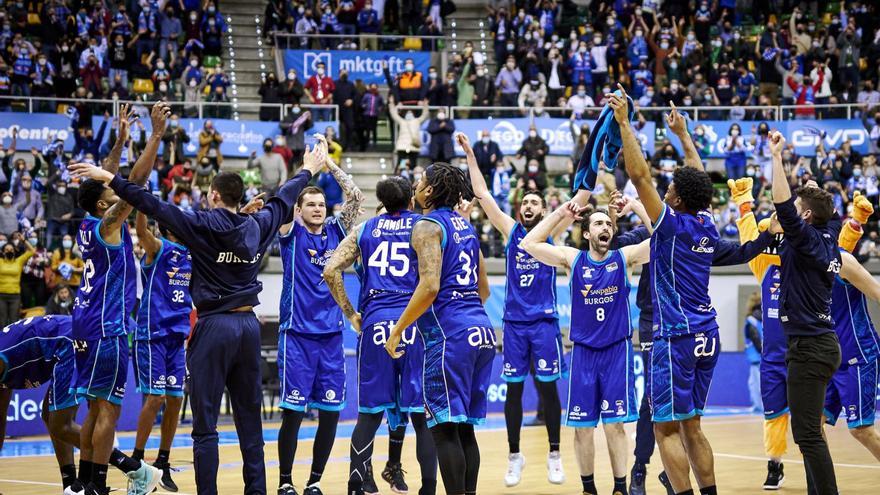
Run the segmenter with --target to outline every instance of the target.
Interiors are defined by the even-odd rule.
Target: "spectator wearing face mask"
[[[385,104],[378,90],[378,87],[374,82],[363,95],[359,104],[361,109],[360,134],[361,151],[365,151],[369,143],[375,148],[377,144],[377,126],[379,115],[383,112]]]
[[[53,294],[46,303],[45,308],[46,315],[70,315],[73,298],[71,289],[67,284],[61,283],[55,287]]]
[[[207,157],[218,170],[222,164],[223,158],[220,149],[223,139],[222,135],[214,126],[212,120],[206,120],[202,129],[199,134],[199,149],[197,155],[197,160],[201,161],[202,158]]]
[[[576,85],[583,84],[586,88],[588,93],[592,93],[594,88],[592,74],[593,61],[588,49],[586,42],[580,41],[576,52],[571,54],[568,61],[568,66],[570,77],[570,81],[572,85]]]
[[[378,41],[377,36],[380,26],[380,20],[378,12],[373,9],[372,1],[366,1],[364,6],[358,14],[357,19],[357,27],[360,34],[360,43],[362,48],[366,50],[372,50],[374,51],[378,49]]]
[[[744,138],[741,134],[741,129],[739,124],[733,123],[729,129],[728,136],[724,142],[725,160],[725,167],[728,178],[735,179],[744,176],[747,159],[746,152],[746,146]]]
[[[287,145],[291,152],[291,158],[288,162],[289,172],[296,168],[301,164],[303,155],[305,150],[305,132],[313,127],[312,115],[310,111],[303,111],[299,104],[294,104],[291,108],[288,114],[279,125]]]
[[[548,96],[546,86],[537,77],[533,77],[528,84],[523,87],[518,96],[518,106],[524,116],[528,113],[528,107],[534,107],[539,101],[544,102]]]
[[[491,135],[488,129],[481,130],[481,138],[473,147],[474,154],[479,168],[481,172],[485,177],[489,177],[495,167],[495,163],[501,161],[504,157],[498,144],[491,139]]]
[[[478,65],[476,71],[475,75],[470,77],[470,83],[473,87],[473,107],[484,107],[493,105],[495,97],[496,90],[493,79],[489,76],[487,68],[483,65]],[[472,117],[479,118],[484,116],[486,112],[474,112]]]
[[[273,152],[273,144],[272,140],[268,139],[263,142],[263,154],[257,158],[256,152],[252,152],[247,164],[248,169],[259,168],[261,179],[261,191],[267,193],[267,199],[275,194],[278,189],[287,179],[287,168],[283,158],[280,154]]]
[[[421,72],[415,70],[414,62],[410,57],[404,60],[404,71],[398,74],[393,81],[386,61],[383,61],[383,72],[387,83],[396,102],[402,105],[416,105],[420,102],[425,99],[427,88]]]
[[[16,209],[13,205],[13,198],[12,194],[8,192],[4,192],[0,198],[0,233],[7,236],[18,230],[19,226],[18,221],[18,213]]]
[[[299,104],[302,98],[305,94],[305,90],[295,70],[290,70],[281,86],[280,93],[283,103],[290,105]]]
[[[175,114],[169,119],[168,124],[162,138],[164,145],[162,157],[167,163],[174,164],[178,164],[184,162],[184,145],[190,142],[190,138],[185,129],[181,127],[179,117]]]
[[[43,201],[40,193],[33,189],[33,178],[26,172],[21,178],[20,185],[20,189],[15,197],[14,204],[15,209],[20,213],[21,217],[28,220],[33,227],[41,227],[44,215]]]
[[[335,84],[332,79],[326,73],[326,67],[324,63],[318,63],[315,74],[308,79],[305,85],[306,95],[309,103],[320,105],[330,105],[333,101],[333,93],[335,89]],[[331,108],[314,108],[312,111],[317,121],[327,121],[331,119],[332,113]]]
[[[48,188],[48,195],[46,204],[45,215],[47,221],[45,235],[46,245],[51,249],[56,247],[56,238],[68,235],[75,207],[73,197],[68,190],[68,184],[60,178],[60,174],[56,173],[49,179]]]
[[[535,126],[531,125],[526,138],[522,143],[520,148],[515,155],[518,160],[524,158],[531,168],[531,162],[535,161],[539,167],[540,172],[546,172],[545,158],[549,151],[549,147],[545,140],[539,135]]]
[[[222,15],[218,12],[213,2],[209,1],[203,15],[201,26],[201,40],[204,46],[204,52],[206,55],[221,56],[222,35],[227,31],[227,26]]]
[[[429,149],[429,156],[433,162],[443,162],[450,163],[454,155],[454,151],[452,137],[455,130],[455,125],[453,121],[447,119],[445,111],[440,110],[433,119],[429,122],[427,130],[431,137]]]
[[[590,107],[594,107],[595,103],[591,97],[587,94],[585,86],[582,84],[577,86],[577,88],[573,95],[567,100],[565,108],[572,111],[572,119],[581,119],[583,116],[586,109]]]
[[[786,82],[793,92],[793,98],[796,106],[795,113],[795,119],[813,119],[815,115],[815,109],[811,107],[815,102],[816,95],[821,88],[824,81],[824,67],[818,72],[818,79],[814,84],[811,78],[804,77],[803,82],[799,84],[793,78],[789,76]]]
[[[25,263],[22,270],[21,283],[21,296],[22,308],[26,310],[42,304],[45,302],[48,296],[48,290],[46,280],[46,270],[51,270],[50,263],[50,256],[44,245],[40,243],[36,232],[32,230],[27,237],[27,245],[33,249],[30,256]]]
[[[516,65],[516,60],[512,56],[508,58],[504,65],[495,77],[495,87],[501,90],[501,106],[506,107],[513,107],[518,106],[519,90],[523,80],[522,73]]]
[[[9,242],[2,247],[2,257],[0,257],[0,325],[6,326],[20,318],[21,298],[21,278],[24,265],[34,252],[34,247],[25,241],[23,253],[17,255],[14,246]]]
[[[340,143],[344,149],[348,150],[353,149],[356,141],[355,116],[357,92],[354,84],[349,80],[349,76],[347,70],[341,70],[338,80],[334,83],[335,85],[332,96],[332,100],[333,104],[338,105],[338,115],[340,135]]]
[[[167,61],[170,54],[178,53],[178,39],[182,33],[182,25],[179,18],[175,15],[174,8],[168,4],[160,18],[159,35],[159,57]]]
[[[412,110],[406,110],[403,116],[400,115],[397,105],[393,100],[389,104],[389,112],[392,119],[397,126],[397,138],[395,144],[395,150],[397,154],[397,163],[407,161],[411,170],[418,162],[418,158],[421,147],[421,124],[429,118],[429,110],[426,104],[423,105],[420,115],[416,116]]]

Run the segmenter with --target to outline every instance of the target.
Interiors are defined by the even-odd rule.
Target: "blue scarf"
[[[593,190],[598,174],[600,161],[604,162],[606,170],[613,171],[618,161],[618,155],[622,147],[622,140],[619,126],[614,118],[613,109],[606,104],[593,127],[594,131],[591,134],[581,157],[578,162],[575,173],[575,178],[572,184],[572,192],[576,193],[579,189]],[[629,121],[633,119],[634,107],[632,99],[627,95]],[[615,93],[619,97],[620,93],[618,89]]]

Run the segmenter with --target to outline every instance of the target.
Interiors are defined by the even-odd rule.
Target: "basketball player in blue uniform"
[[[701,494],[708,495],[717,493],[711,447],[702,432],[700,421],[719,350],[718,326],[715,320],[715,311],[708,296],[709,271],[712,265],[744,263],[758,254],[773,241],[773,236],[766,233],[753,242],[740,246],[720,241],[709,209],[713,192],[712,182],[698,160],[690,160],[685,167],[677,168],[663,201],[653,185],[651,174],[628,118],[628,107],[624,90],[618,85],[621,95],[607,95],[621,130],[626,170],[655,227],[651,240],[650,268],[654,287],[654,343],[652,353],[650,396],[656,437],[667,476],[675,493],[690,493],[689,464],[693,465]],[[682,116],[674,109],[667,118],[671,128],[685,126]]]
[[[252,307],[258,304],[262,286],[258,279],[261,258],[274,240],[281,225],[290,220],[297,198],[310,179],[323,168],[326,158],[326,143],[319,141],[314,150],[305,149],[302,170],[282,187],[259,211],[247,214],[240,208],[245,190],[241,176],[234,172],[221,172],[214,177],[207,195],[209,208],[191,212],[183,211],[176,205],[161,201],[145,189],[109,172],[85,163],[74,164],[69,169],[74,176],[89,178],[107,183],[122,198],[140,211],[167,227],[190,251],[192,262],[191,296],[199,316],[188,344],[186,353],[193,413],[193,456],[198,494],[217,495],[217,474],[219,467],[217,422],[224,391],[228,390],[236,420],[235,424],[243,463],[242,471],[246,493],[266,493],[264,446],[260,408],[261,388],[260,326]]]
[[[298,432],[307,408],[318,409],[319,425],[315,438],[311,471],[302,495],[319,495],[321,477],[334,442],[339,413],[345,407],[345,366],[342,331],[344,327],[341,308],[335,303],[322,277],[324,267],[358,216],[363,195],[350,177],[328,158],[326,165],[344,193],[346,199],[339,217],[328,218],[324,193],[320,188],[311,186],[304,189],[298,197],[293,221],[281,227],[280,244],[283,268],[283,286],[281,295],[278,369],[281,387],[279,407],[284,410],[278,441],[280,477],[278,495],[295,494],[291,473],[296,451]]]
[[[505,419],[507,427],[509,452],[505,485],[510,488],[519,484],[526,459],[520,451],[520,433],[523,419],[522,400],[525,379],[533,362],[549,440],[549,452],[547,461],[548,479],[553,484],[564,484],[565,478],[559,449],[561,417],[558,413],[561,407],[556,381],[568,374],[563,356],[562,340],[556,305],[556,268],[537,261],[522,249],[520,243],[527,233],[543,219],[546,207],[545,200],[541,191],[529,191],[524,194],[520,208],[520,224],[500,208],[489,191],[468,139],[464,133],[459,133],[456,137],[467,158],[470,180],[481,207],[494,227],[501,234],[506,246],[506,289],[503,319],[503,352],[504,360],[502,377],[507,383],[507,395],[505,401]],[[576,199],[579,204],[585,204],[590,194],[588,190],[580,190]],[[564,232],[570,222],[561,222],[558,228],[551,232],[551,238]]]
[[[375,435],[386,412],[393,430],[409,414],[416,432],[417,454],[422,473],[422,486],[418,495],[433,495],[436,489],[436,454],[425,417],[422,387],[424,344],[414,324],[404,332],[399,349],[406,351],[402,359],[394,361],[384,349],[388,333],[403,311],[416,285],[417,267],[410,243],[412,228],[420,216],[409,210],[412,197],[412,186],[406,178],[391,177],[376,184],[376,196],[386,211],[356,227],[340,244],[324,269],[324,277],[332,295],[359,335],[357,351],[358,371],[358,419],[352,434],[350,453],[351,461],[347,495],[361,495],[378,493],[371,475],[371,459]],[[345,291],[342,271],[359,260],[358,269],[361,285],[358,312],[354,309]]]
[[[479,450],[473,427],[486,421],[487,393],[495,350],[495,335],[483,305],[490,292],[477,232],[467,221],[452,209],[472,194],[465,173],[447,163],[435,163],[428,167],[415,189],[415,200],[423,209],[424,216],[414,225],[411,242],[418,263],[419,275],[418,283],[405,309],[391,331],[385,346],[391,357],[400,358],[405,352],[397,349],[404,333],[418,320],[418,327],[425,345],[423,391],[427,417],[437,452],[441,474],[447,494],[458,495],[476,493],[479,464]]]
[[[137,327],[134,338],[133,363],[139,391],[145,396],[139,419],[133,458],[143,459],[145,446],[160,408],[164,405],[159,451],[154,466],[162,470],[161,487],[176,493],[177,487],[170,475],[169,454],[179,420],[185,374],[185,342],[190,330],[190,315],[192,308],[189,286],[192,271],[189,250],[177,242],[173,234],[160,227],[162,237],[156,237],[148,226],[146,215],[138,213],[136,219],[136,229],[140,246],[145,250],[140,263],[143,292],[137,316]]]
[[[630,274],[634,266],[646,263],[649,258],[649,240],[617,250],[609,250],[615,228],[613,220],[604,212],[598,211],[588,215],[582,222],[584,238],[590,246],[585,252],[569,246],[554,246],[546,241],[548,234],[565,220],[579,220],[583,209],[575,203],[566,203],[534,228],[522,241],[521,247],[544,264],[568,270],[571,275],[570,285],[572,306],[570,339],[575,343],[571,358],[569,392],[566,424],[575,428],[575,447],[585,494],[594,495],[598,493],[595,485],[593,460],[595,453],[593,435],[595,427],[602,421],[607,440],[614,479],[614,495],[626,494],[627,440],[623,424],[638,420],[631,339],[632,331],[629,298],[631,288]]]
[[[79,477],[87,492],[105,492],[107,467],[113,447],[115,425],[120,413],[127,375],[129,351],[127,334],[134,331],[135,325],[131,315],[136,303],[136,273],[132,242],[126,220],[132,209],[131,205],[123,201],[101,181],[84,181],[79,188],[78,203],[87,213],[78,230],[76,239],[84,262],[83,277],[72,307],[73,324],[72,335],[76,342],[76,395],[90,401],[89,413],[81,431],[81,450]],[[170,111],[166,103],[157,103],[151,110],[152,130],[144,151],[132,169],[129,178],[135,184],[144,185],[152,169]],[[119,116],[118,137],[104,165],[106,171],[114,175],[118,171],[121,154],[129,132],[131,113],[125,106]],[[145,474],[147,478],[157,475],[158,471],[151,467]]]
[[[71,486],[76,479],[73,448],[80,447],[80,427],[74,422],[79,402],[72,387],[75,372],[74,355],[74,342],[71,336],[72,317],[48,315],[23,319],[7,326],[0,331],[0,411],[7,411],[13,390],[38,387],[48,383],[41,416],[47,426],[60,470],[65,493],[83,493],[71,491]],[[111,463],[132,478],[143,464],[114,449],[110,458]],[[5,413],[0,415],[0,448],[2,448],[7,417]],[[159,481],[157,476],[152,483],[144,486],[135,494],[144,495],[149,494]]]
[[[880,435],[874,428],[878,379],[878,360],[880,356],[880,341],[868,311],[866,297],[857,287],[840,276],[836,276],[832,289],[831,314],[841,350],[841,367],[833,376],[826,391],[825,404],[826,423],[835,425],[842,409],[850,433],[880,461]],[[870,202],[857,192],[854,201],[854,212],[852,218],[842,227],[839,239],[840,250],[847,253],[853,250],[863,231],[861,224],[874,212]]]

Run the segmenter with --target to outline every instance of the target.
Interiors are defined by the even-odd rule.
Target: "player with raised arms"
[[[476,494],[480,457],[474,427],[485,422],[487,407],[487,393],[495,350],[495,335],[483,305],[489,294],[489,286],[476,230],[461,215],[453,210],[462,200],[471,198],[472,194],[466,175],[462,171],[447,163],[435,163],[428,167],[415,187],[415,200],[423,209],[424,216],[414,225],[411,242],[419,272],[418,283],[402,314],[392,329],[385,347],[391,357],[400,358],[405,351],[397,350],[403,333],[418,320],[418,328],[425,344],[423,391],[428,421],[436,448],[442,479],[448,495]]]

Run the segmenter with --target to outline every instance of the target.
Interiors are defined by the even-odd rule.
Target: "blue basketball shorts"
[[[649,394],[653,422],[682,421],[703,413],[712,377],[721,349],[717,328],[706,332],[655,339],[651,355],[651,377]]]
[[[834,375],[826,391],[825,410],[826,420],[828,424],[834,425],[841,412],[845,415],[848,427],[853,428],[874,424],[878,391],[878,360],[874,359],[865,363],[841,367]]]
[[[112,337],[107,337],[96,340],[79,340],[74,342],[75,352],[76,378],[75,386],[77,398],[84,398],[88,400],[102,399],[121,406],[125,393],[129,355],[127,335]]]
[[[522,382],[528,374],[531,363],[534,363],[534,374],[539,381],[550,382],[568,376],[567,364],[563,356],[562,337],[557,319],[542,319],[537,321],[527,322],[521,322],[503,321],[503,368],[501,378],[508,382]]]
[[[160,338],[146,341],[133,341],[133,362],[138,392],[143,394],[172,396],[177,397],[183,397],[183,387],[186,374],[185,336],[178,333],[172,333]]]
[[[765,419],[770,420],[789,412],[787,397],[787,387],[786,383],[787,373],[786,363],[782,362],[770,362],[762,359],[760,365],[760,386]]]
[[[377,413],[396,408],[405,413],[424,413],[424,401],[422,391],[424,356],[424,341],[414,325],[404,331],[398,349],[404,353],[400,359],[393,359],[387,352],[385,346],[393,321],[382,321],[365,326],[358,339],[357,356],[358,390],[358,412],[363,413]]]
[[[282,331],[279,335],[278,368],[281,390],[281,398],[279,407],[296,411],[305,411],[306,407],[330,411],[341,411],[345,406],[345,363],[342,333],[308,335],[290,331]]]
[[[601,421],[605,423],[632,422],[638,419],[638,406],[635,389],[633,351],[631,342],[627,339],[606,347],[597,349],[575,344],[572,350],[566,419],[566,425],[573,427],[595,427]]]
[[[75,365],[74,348],[68,340],[51,350],[55,360],[50,370],[43,361],[47,350],[45,346],[53,346],[57,344],[37,337],[32,337],[22,342],[18,336],[0,333],[0,359],[4,364],[4,372],[0,374],[0,388],[37,388],[48,382],[47,399],[47,407],[50,412],[72,407],[78,404],[74,389]]]
[[[487,410],[487,391],[491,377],[492,366],[495,354],[495,338],[493,329],[484,327],[473,327],[469,329],[431,342],[426,340],[423,388],[428,426],[432,427],[439,423],[466,423],[475,425],[484,424]],[[427,331],[419,326],[423,335],[438,333]]]

